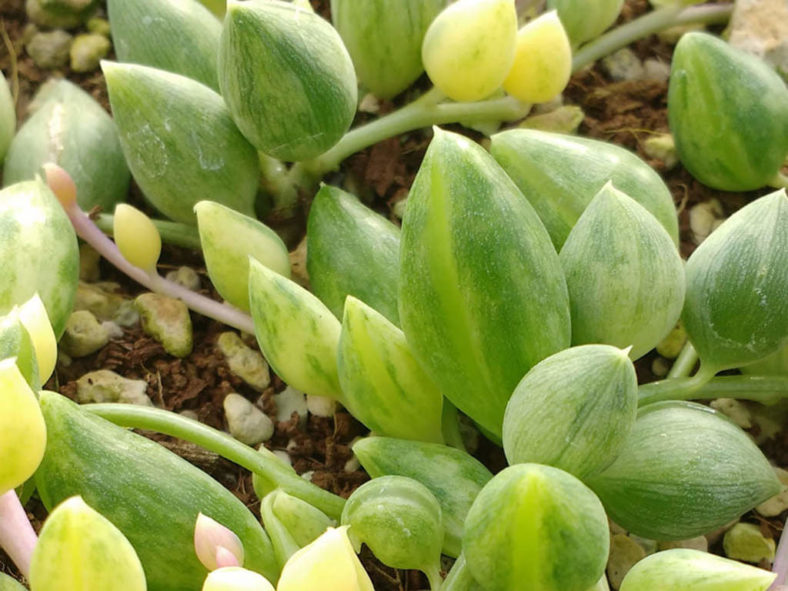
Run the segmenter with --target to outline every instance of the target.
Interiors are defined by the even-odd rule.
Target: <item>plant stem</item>
[[[442,591],[479,591],[481,588],[472,577],[469,570],[465,559],[464,554],[460,554],[443,582]]]
[[[697,352],[689,340],[688,339],[667,376],[668,379],[687,377],[691,372],[699,358]]]
[[[787,582],[786,578],[788,574],[788,521],[787,519],[780,537],[773,565],[772,571],[777,574],[777,577],[770,587],[768,591],[778,591]]]
[[[29,579],[31,557],[38,539],[25,511],[20,502],[15,490],[11,490],[0,496],[0,545],[16,565],[25,577]]]
[[[82,408],[120,426],[155,431],[199,445],[218,454],[267,480],[286,492],[311,504],[333,519],[339,520],[345,500],[301,478],[293,469],[282,462],[270,451],[264,447],[257,450],[239,442],[230,436],[199,422],[165,410],[129,404],[110,403],[108,404],[85,404]]]
[[[440,573],[439,563],[430,568],[422,571],[427,577],[430,587],[430,591],[440,591],[442,588],[443,580]]]
[[[663,30],[677,26],[691,24],[704,24],[723,23],[728,21],[733,10],[733,4],[710,4],[686,8],[679,6],[668,6],[655,10],[633,20],[599,37],[580,48],[575,54],[573,60],[573,73],[601,58],[611,54],[620,49],[638,40]]]
[[[158,229],[163,241],[168,244],[196,250],[201,250],[201,245],[198,231],[195,227],[175,222],[164,220],[152,219],[154,226]],[[99,214],[95,221],[96,226],[106,234],[110,236],[114,235],[114,216],[110,214]]]
[[[788,398],[788,377],[782,376],[720,376],[704,382],[696,376],[689,378],[668,379],[644,385],[639,388],[639,407],[663,400],[705,400],[719,398],[730,398],[756,401],[764,403],[772,403],[778,400]]]

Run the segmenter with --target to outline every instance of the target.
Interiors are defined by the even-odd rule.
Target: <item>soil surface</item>
[[[153,403],[168,410],[196,412],[200,421],[223,430],[226,426],[221,400],[232,391],[247,396],[275,420],[277,414],[272,396],[286,387],[276,376],[262,397],[230,372],[215,344],[219,334],[227,328],[193,313],[195,351],[183,360],[170,357],[158,342],[143,334],[139,327],[130,328],[96,354],[59,365],[47,388],[73,397],[76,379],[89,371],[108,368],[128,378],[146,380]],[[688,256],[695,247],[689,229],[689,209],[695,204],[717,198],[727,216],[763,192],[742,194],[717,192],[698,183],[679,165],[669,170],[661,160],[650,159],[643,150],[643,141],[651,135],[668,132],[666,107],[668,83],[659,81],[614,82],[599,64],[572,77],[563,102],[581,107],[586,115],[578,131],[581,135],[613,142],[637,152],[665,178],[679,211],[682,256]],[[369,477],[361,469],[345,470],[351,457],[350,442],[368,431],[342,409],[332,418],[311,417],[303,428],[296,419],[276,423],[276,433],[267,446],[275,450],[287,450],[298,473],[313,471],[312,482],[345,497]],[[406,196],[432,134],[422,131],[387,140],[349,158],[330,182],[344,183],[372,207],[396,221],[393,205]],[[80,85],[108,109],[107,91],[101,73],[77,74],[67,69],[55,72],[39,70],[23,49],[27,20],[23,0],[0,0],[0,68],[14,86],[19,121],[24,121],[27,106],[39,86],[51,76],[65,76]],[[160,442],[206,471],[235,493],[256,514],[260,505],[252,488],[250,474],[211,453],[167,437],[155,436]],[[426,588],[426,580],[417,572],[400,572],[379,564],[365,548],[362,557],[378,591],[390,591]],[[218,298],[207,279],[201,254],[165,245],[160,267],[162,274],[183,264],[200,272],[203,292]],[[631,46],[639,57],[670,63],[672,47],[652,36]],[[784,430],[762,447],[777,465],[788,466],[788,433]],[[133,297],[144,290],[102,262],[101,279],[118,283],[122,293]],[[501,450],[483,440],[476,455],[494,471],[506,466]],[[302,215],[285,229],[289,243],[295,246],[303,235],[308,202],[304,199]],[[621,19],[627,21],[649,9],[646,0],[627,0]],[[636,363],[641,382],[655,380],[651,369],[656,352]],[[765,531],[777,538],[782,527],[780,519],[766,520],[754,513],[748,519],[762,524]],[[34,500],[28,505],[35,525],[39,525],[46,512]],[[133,186],[128,201],[152,213]],[[404,103],[407,97],[380,104],[380,115]],[[14,572],[13,564],[0,552],[0,571]],[[319,13],[328,16],[328,0],[312,0]],[[457,126],[451,128],[480,140],[480,136]],[[357,124],[374,116],[360,113]],[[427,87],[424,77],[415,88]]]

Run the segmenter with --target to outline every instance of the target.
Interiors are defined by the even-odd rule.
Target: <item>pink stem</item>
[[[17,566],[26,579],[29,575],[32,554],[38,539],[14,489],[0,496],[0,545]]]
[[[768,591],[782,591],[785,589],[786,577],[788,573],[788,520],[786,520],[779,542],[773,566],[772,571],[777,574],[777,577]]]
[[[191,309],[203,315],[250,334],[254,334],[254,323],[249,315],[234,307],[224,303],[217,302],[163,278],[154,272],[149,272],[133,265],[125,259],[113,241],[108,238],[79,207],[76,202],[66,203],[61,202],[78,236],[87,242],[107,260],[124,273],[150,290],[182,300]]]

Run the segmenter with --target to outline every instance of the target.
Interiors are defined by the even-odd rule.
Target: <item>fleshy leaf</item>
[[[624,0],[547,0],[547,6],[549,10],[556,10],[573,45],[576,46],[596,38],[616,21],[623,6]]]
[[[274,0],[244,2],[229,0],[222,35],[219,56],[220,83],[222,94],[239,129],[258,150],[281,160],[298,161],[316,157],[334,145],[349,128],[356,110],[357,90],[352,61],[335,29],[319,16],[296,5]]]
[[[608,183],[590,203],[570,233],[560,252],[560,260],[564,271],[569,292],[572,321],[572,344],[602,343],[622,348],[631,346],[630,358],[637,359],[657,345],[674,327],[681,313],[685,290],[684,266],[677,250],[666,231],[648,211],[631,198]]]
[[[635,422],[637,410],[637,379],[634,367],[624,351],[605,345],[586,345],[565,350],[549,357],[533,367],[516,388],[507,406],[503,427],[503,444],[509,464],[530,462],[550,465],[571,473],[581,479],[600,471],[612,463]]]
[[[273,499],[272,510],[277,518],[288,531],[298,546],[302,547],[307,545],[319,537],[328,527],[332,527],[337,524],[321,511],[308,503],[279,489]]]
[[[158,230],[148,216],[139,210],[127,204],[119,204],[115,209],[113,221],[113,236],[116,244],[122,255],[134,265],[147,271],[154,271],[161,252],[161,237]]]
[[[28,334],[32,343],[37,365],[37,378],[41,383],[45,383],[53,373],[57,359],[57,342],[45,307],[38,294],[35,294],[18,308],[18,317]],[[32,384],[36,382],[27,381]]]
[[[30,577],[31,587],[37,591],[146,591],[145,574],[133,547],[123,535],[111,522],[87,505],[79,496],[64,501],[52,511],[45,523],[32,557]]]
[[[250,259],[249,274],[249,298],[258,343],[262,352],[275,372],[292,387],[309,394],[341,399],[336,360],[341,327],[340,323],[316,297],[296,283],[278,274],[256,261]]]
[[[404,333],[415,355],[448,399],[494,436],[500,436],[505,406],[519,380],[535,364],[570,344],[569,304],[566,285],[557,256],[548,235],[533,209],[495,161],[478,145],[458,135],[437,130],[410,191],[402,232],[400,280],[400,317]]]
[[[443,442],[441,427],[442,421],[442,395],[414,357],[402,331],[377,312],[359,300],[349,296],[346,302],[338,353],[338,376],[343,395],[343,405],[359,420],[379,435],[439,443]]]
[[[200,239],[207,270],[212,283],[222,297],[236,307],[248,311],[249,307],[248,269],[250,256],[274,271],[285,277],[290,277],[291,270],[287,247],[272,229],[253,218],[211,201],[200,201],[194,208],[197,218]]]
[[[113,114],[119,130],[123,150],[134,178],[151,204],[173,220],[191,224],[195,222],[193,206],[205,196],[248,215],[254,215],[253,205],[257,192],[260,172],[257,154],[236,128],[221,96],[204,85],[183,76],[135,64],[121,64],[104,61],[102,67],[107,83]]]
[[[23,377],[30,387],[35,391],[39,390],[41,385],[36,354],[32,339],[19,318],[18,308],[14,308],[10,313],[0,319],[0,360],[11,358],[15,358],[17,366]]]
[[[367,472],[374,478],[386,475],[397,475],[412,478],[427,487],[433,494],[441,505],[444,532],[443,553],[456,558],[460,553],[463,528],[467,513],[480,490],[492,478],[492,474],[477,460],[465,452],[439,444],[426,443],[383,437],[368,437],[355,443],[352,449]]]
[[[617,459],[603,472],[588,479],[589,486],[600,496],[611,519],[630,532],[642,537],[659,540],[682,540],[705,534],[729,522],[780,491],[780,484],[764,455],[741,429],[706,406],[681,402],[658,402],[643,408]]]
[[[585,591],[596,583],[604,572],[609,550],[608,522],[602,505],[594,493],[575,477],[556,468],[534,464],[520,464],[505,469],[494,477],[479,494],[468,514],[463,539],[463,548],[468,568],[476,580],[485,581],[484,588],[488,591],[520,591],[524,589],[536,589],[570,591]]]
[[[223,567],[208,574],[201,591],[274,591],[274,588],[268,580],[258,573],[239,567]]]
[[[14,136],[16,129],[16,114],[14,102],[7,82],[3,74],[0,72],[0,165],[4,161],[8,148]]]
[[[678,221],[671,193],[658,174],[635,154],[612,144],[590,139],[533,130],[518,129],[503,132],[492,136],[491,154],[512,179],[538,213],[559,251],[571,230],[587,206],[608,181],[634,199],[654,215],[667,231],[674,243],[678,245]]]
[[[717,371],[748,364],[776,352],[788,343],[788,240],[788,199],[784,190],[779,190],[756,200],[735,213],[722,224],[693,252],[686,265],[687,290],[682,319],[690,339],[704,364]]]
[[[400,229],[390,222],[364,205],[354,196],[336,187],[324,185],[317,193],[310,209],[307,230],[308,243],[307,256],[307,266],[312,290],[339,320],[343,317],[343,311],[347,295],[351,295],[361,300],[382,314],[395,324],[399,324],[397,289],[399,270]]]
[[[123,155],[116,125],[106,111],[87,93],[71,82],[62,79],[45,83],[34,99],[37,108],[20,129],[9,148],[5,163],[3,181],[6,186],[22,181],[35,179],[44,163],[57,163],[71,175],[77,187],[78,204],[85,210],[98,206],[110,212],[115,204],[126,199],[130,178],[130,174]]]

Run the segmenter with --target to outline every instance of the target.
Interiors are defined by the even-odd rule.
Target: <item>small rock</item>
[[[94,71],[98,69],[100,61],[106,57],[111,49],[111,44],[108,38],[103,35],[95,33],[89,33],[76,36],[70,48],[70,67],[74,72],[83,73]]]
[[[166,351],[176,357],[186,357],[191,353],[193,345],[193,334],[191,321],[188,308],[182,301],[159,294],[153,293],[146,293],[136,297],[135,306],[141,317],[143,331],[161,343]]]
[[[300,475],[302,479],[307,480],[305,481],[311,482],[313,478],[314,474],[314,470],[310,470],[305,472]]]
[[[774,539],[765,538],[758,526],[747,523],[738,523],[725,533],[723,540],[723,549],[728,558],[757,564],[763,560],[773,561],[776,547]]]
[[[336,408],[336,401],[328,397],[313,395],[307,395],[306,401],[308,412],[319,417],[329,418],[334,416]]]
[[[530,116],[521,123],[520,127],[524,128],[550,132],[570,134],[576,133],[585,116],[583,110],[579,107],[575,105],[566,105],[549,112]]]
[[[303,287],[309,289],[309,277],[306,264],[307,256],[307,241],[305,237],[292,252],[289,253],[291,268],[292,280],[296,282]]]
[[[689,212],[689,220],[692,239],[696,244],[700,244],[707,237],[724,221],[724,212],[720,203],[717,199],[710,199],[691,208]]]
[[[407,205],[408,198],[407,195],[405,197],[395,202],[392,208],[392,212],[394,216],[401,220],[404,216]]]
[[[148,386],[144,380],[134,380],[125,378],[110,370],[98,370],[86,374],[77,380],[76,398],[79,403],[121,403],[136,404],[144,406],[154,406],[146,392]]]
[[[223,405],[230,433],[236,440],[251,446],[256,445],[271,438],[274,432],[274,425],[270,418],[254,405],[241,395],[232,392],[225,397]]]
[[[72,313],[67,321],[65,331],[59,343],[59,348],[71,357],[83,357],[96,352],[108,343],[109,337],[106,331],[93,314],[85,310],[80,310]]]
[[[788,471],[778,467],[774,467],[775,472],[783,487],[780,492],[755,508],[757,512],[765,517],[776,517],[788,509]]]
[[[21,36],[22,43],[26,46],[35,34],[39,32],[38,27],[32,23],[28,23],[23,30],[22,37]],[[31,101],[31,105],[28,106],[28,113],[32,114],[31,106],[35,101]]]
[[[358,110],[364,113],[377,114],[380,110],[380,99],[371,93],[366,93],[363,97],[359,103]]]
[[[58,29],[50,32],[39,32],[34,35],[26,46],[27,52],[37,66],[43,69],[55,69],[64,67],[69,62],[69,52],[73,39],[70,34],[63,30]]]
[[[649,158],[661,160],[667,170],[673,169],[678,164],[679,160],[673,136],[667,133],[652,136],[646,139],[643,143],[643,149],[645,153]]]
[[[268,365],[261,354],[247,346],[235,332],[225,332],[220,335],[217,341],[217,346],[224,356],[230,371],[260,393],[270,385],[270,374]]]
[[[627,573],[635,564],[646,556],[646,553],[642,546],[628,536],[623,534],[614,534],[611,539],[610,552],[606,569],[610,586],[614,589],[618,589]]]
[[[732,46],[757,56],[777,69],[785,79],[788,75],[788,4],[783,0],[737,0],[734,5],[734,9],[730,23],[730,33],[728,41]]]
[[[720,398],[713,400],[710,404],[711,407],[727,416],[743,429],[749,429],[752,425],[752,417],[748,408],[739,400],[728,398]]]
[[[663,542],[658,542],[658,550],[662,551],[672,549],[691,549],[706,552],[708,551],[709,544],[707,538],[703,536],[699,536],[694,538],[683,540]]]
[[[88,243],[82,243],[79,248],[79,278],[81,281],[92,282],[98,281],[100,277],[100,271],[99,264],[101,257],[99,253]]]
[[[86,22],[86,27],[89,32],[99,34],[104,36],[108,38],[111,36],[111,29],[109,21],[103,18],[97,17],[93,17]]]
[[[292,460],[290,456],[286,451],[282,450],[274,450],[272,453],[283,463],[288,466],[292,466]]]
[[[88,284],[81,281],[78,285],[74,306],[74,310],[87,310],[94,314],[99,320],[116,322],[119,326],[128,327],[137,323],[140,317],[131,300],[116,294],[107,292],[96,284]]]
[[[360,469],[360,461],[354,456],[347,460],[344,466],[343,471],[347,473],[352,473]]]
[[[643,74],[643,79],[646,80],[663,82],[667,83],[670,76],[670,65],[662,61],[651,58],[653,59],[648,59],[643,62],[644,71]]]
[[[114,322],[110,321],[101,322],[102,327],[106,330],[109,340],[119,339],[124,335],[122,328]]]
[[[201,284],[200,278],[197,272],[193,269],[187,266],[182,266],[175,270],[171,271],[166,275],[166,279],[178,284],[187,289],[194,291],[200,290]]]
[[[45,6],[43,0],[26,0],[26,10],[29,20],[42,27],[49,28],[56,28],[71,29],[79,27],[85,20],[87,13],[69,11],[67,10],[58,10]]]
[[[623,81],[642,80],[645,75],[645,69],[642,62],[632,50],[628,48],[623,48],[610,55],[602,60],[602,64],[605,69],[613,80],[619,82]]]
[[[687,339],[686,331],[680,322],[671,331],[656,347],[657,353],[667,359],[675,359],[679,355],[685,344]]]
[[[199,418],[199,416],[197,412],[193,410],[189,409],[178,412],[180,415],[186,418],[197,421]]]
[[[662,357],[657,356],[653,360],[651,366],[651,370],[655,377],[660,378],[665,378],[668,374],[670,370],[670,364],[667,360]]]
[[[299,422],[302,424],[306,423],[308,412],[306,397],[303,393],[291,387],[287,387],[285,390],[273,396],[277,409],[277,414],[276,419],[280,422],[286,422],[290,420],[294,411],[299,417]]]

